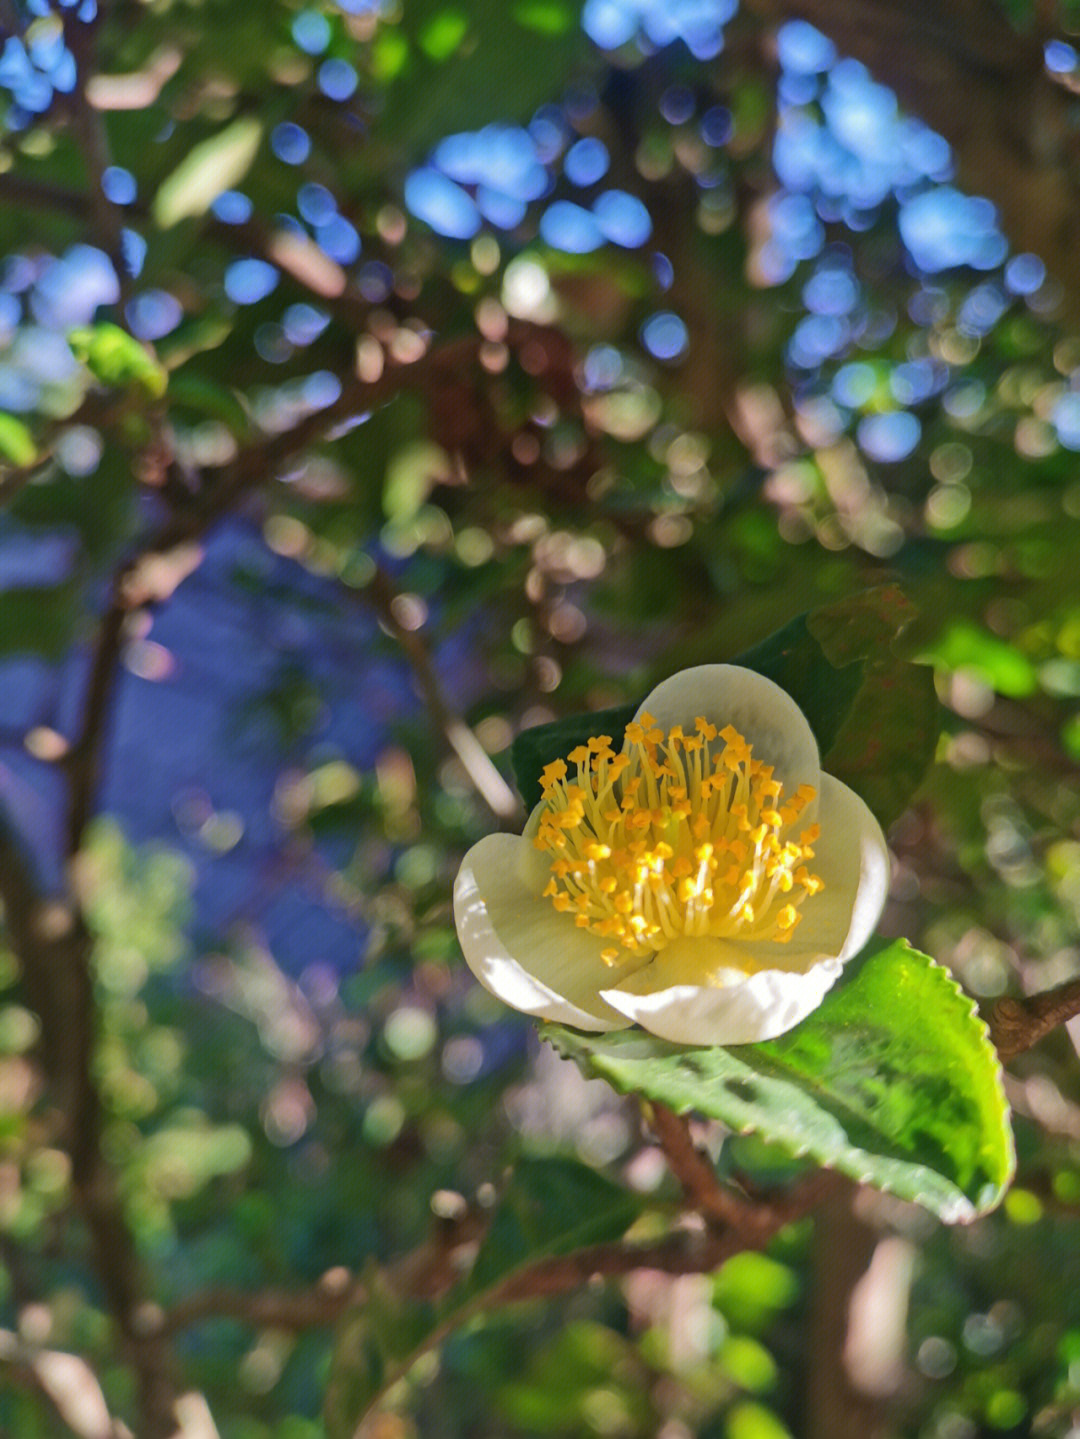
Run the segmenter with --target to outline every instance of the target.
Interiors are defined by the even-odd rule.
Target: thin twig
[[[821,1170],[777,1200],[759,1205],[760,1221],[750,1228],[679,1230],[655,1242],[596,1245],[559,1258],[536,1261],[478,1298],[477,1307],[485,1312],[507,1305],[583,1287],[594,1278],[614,1278],[647,1268],[672,1274],[709,1273],[735,1253],[764,1247],[780,1229],[810,1213],[840,1180],[830,1172]],[[348,1309],[365,1303],[367,1295],[361,1279],[344,1274],[331,1286],[324,1281],[311,1288],[297,1291],[214,1289],[195,1294],[171,1307],[162,1318],[162,1332],[173,1333],[217,1317],[231,1317],[252,1326],[298,1330],[335,1325]],[[398,1292],[418,1300],[437,1299],[446,1292],[449,1269],[429,1264],[425,1247],[392,1267],[387,1273]],[[464,1311],[455,1310],[447,1329],[465,1321]],[[430,1343],[437,1343],[445,1331],[439,1330]]]
[[[416,682],[431,717],[460,761],[474,787],[497,818],[501,820],[522,818],[521,802],[499,772],[472,730],[450,705],[444,696],[427,644],[418,631],[408,629],[402,625],[397,615],[398,590],[383,569],[377,567],[371,581],[358,593],[369,600],[381,623],[399,645],[412,667]]]
[[[686,1116],[677,1114],[665,1105],[652,1103],[647,1106],[647,1115],[671,1169],[692,1206],[710,1223],[751,1231],[760,1223],[758,1216],[765,1211],[720,1183],[712,1166],[694,1143]]]
[[[991,1038],[1002,1060],[1006,1061],[1032,1047],[1050,1032],[1080,1014],[1080,978],[1075,978],[1045,992],[1024,998],[1008,997],[997,1000],[986,1017]]]

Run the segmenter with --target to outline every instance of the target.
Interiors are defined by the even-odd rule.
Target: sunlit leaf
[[[576,1060],[589,1075],[604,1077],[623,1093],[638,1093],[683,1113],[692,1109],[742,1132],[753,1130],[793,1153],[806,1155],[857,1180],[922,1204],[947,1222],[969,1220],[998,1204],[1013,1172],[1014,1155],[999,1061],[973,1005],[944,968],[901,941],[878,942],[805,1021],[777,1040],[727,1049],[678,1046],[633,1029],[595,1036],[548,1024],[541,1031],[561,1053]]]
[[[20,467],[28,466],[33,463],[37,455],[37,449],[32,433],[26,425],[15,417],[6,413],[0,413],[0,458]]]
[[[927,651],[927,657],[950,671],[966,669],[973,671],[995,690],[1008,697],[1023,698],[1035,692],[1038,683],[1034,666],[1020,648],[999,638],[983,628],[965,620],[958,620],[953,623]]]
[[[67,338],[74,354],[102,384],[112,387],[138,386],[151,398],[160,398],[165,392],[168,382],[167,373],[142,344],[120,327],[107,322],[70,330]]]
[[[152,205],[153,218],[161,229],[169,228],[184,219],[203,215],[223,192],[239,184],[251,168],[262,141],[264,124],[254,116],[244,116],[234,121],[206,140],[192,147],[169,177],[159,187]]]

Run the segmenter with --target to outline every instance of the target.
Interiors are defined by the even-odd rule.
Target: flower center
[[[751,746],[731,725],[720,732],[702,716],[695,719],[696,735],[685,735],[679,725],[665,733],[648,714],[626,727],[627,750],[615,753],[610,736],[599,735],[546,767],[541,777],[544,806],[533,844],[552,855],[551,878],[543,891],[558,911],[574,914],[576,925],[612,942],[601,956],[614,965],[624,949],[638,954],[660,950],[675,939],[693,936],[788,942],[801,917],[798,906],[825,886],[807,867],[821,829],[814,823],[794,837],[793,828],[817,791],[803,784],[786,800],[770,766],[753,758]],[[568,764],[577,767],[572,781]]]

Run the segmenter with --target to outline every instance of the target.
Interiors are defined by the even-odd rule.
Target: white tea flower
[[[795,701],[773,682],[740,666],[710,665],[682,671],[660,684],[647,698],[616,753],[610,736],[598,735],[543,771],[543,799],[531,814],[522,837],[491,834],[468,851],[455,884],[455,918],[465,958],[478,979],[505,1003],[530,1015],[596,1031],[636,1024],[668,1040],[699,1045],[736,1044],[772,1038],[788,1030],[819,1005],[846,962],[863,948],[875,928],[889,887],[888,855],[881,829],[862,799],[821,769],[815,738]]]

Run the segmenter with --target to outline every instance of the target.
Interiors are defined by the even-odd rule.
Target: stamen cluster
[[[627,749],[616,754],[610,736],[599,735],[543,769],[543,810],[533,844],[552,855],[551,878],[543,891],[557,910],[574,915],[576,925],[613,942],[601,954],[612,965],[627,951],[637,954],[660,950],[676,939],[692,936],[788,942],[801,918],[800,905],[823,888],[823,881],[806,868],[821,830],[813,823],[795,837],[792,829],[817,792],[803,784],[787,800],[771,766],[753,758],[751,745],[730,725],[719,731],[702,716],[691,736],[675,725],[666,733],[645,713],[626,728]]]

